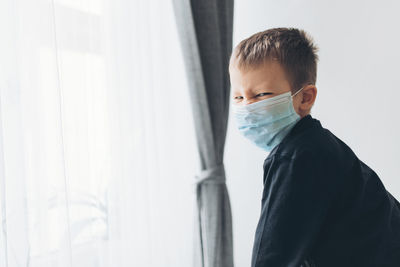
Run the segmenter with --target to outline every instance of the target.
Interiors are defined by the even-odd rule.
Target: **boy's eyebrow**
[[[254,89],[254,93],[262,93],[273,94],[272,89],[262,88],[258,89]]]
[[[273,92],[270,92],[270,89],[266,89],[260,88],[261,89],[257,89],[251,90],[254,92],[252,93],[258,94],[260,93],[273,94]],[[239,92],[233,92],[233,95],[237,95],[241,93]]]

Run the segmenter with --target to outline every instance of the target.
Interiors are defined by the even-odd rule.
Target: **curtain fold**
[[[229,102],[230,88],[228,68],[229,59],[232,47],[233,12],[234,0],[207,0],[203,1],[173,0],[176,21],[183,51],[184,59],[189,86],[194,121],[201,168],[200,172],[195,178],[197,205],[194,233],[195,240],[194,249],[194,265],[202,267],[230,267],[234,265],[233,257],[232,216],[230,202],[225,180],[226,180],[223,160],[229,110]]]

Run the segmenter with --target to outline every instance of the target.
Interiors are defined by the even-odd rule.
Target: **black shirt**
[[[329,131],[321,126],[319,121],[307,115],[298,122],[280,144],[275,147],[264,161],[264,185],[261,212],[255,235],[251,267],[294,267],[305,266],[328,267],[333,266],[348,267],[400,267],[400,204],[385,188],[377,174],[359,159],[348,146]]]

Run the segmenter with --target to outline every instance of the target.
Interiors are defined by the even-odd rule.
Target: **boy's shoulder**
[[[282,141],[282,142],[273,149],[266,160],[273,158],[288,158],[292,160],[308,158],[310,160],[323,160],[340,163],[356,158],[356,156],[349,146],[347,145],[330,131],[322,126],[319,120],[307,115],[297,122],[297,123],[289,133]]]

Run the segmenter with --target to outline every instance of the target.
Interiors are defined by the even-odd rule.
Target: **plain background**
[[[400,3],[393,1],[303,1],[294,1],[236,0],[234,19],[234,46],[254,33],[274,27],[293,27],[305,29],[313,38],[319,49],[319,59],[317,81],[318,93],[312,116],[320,120],[323,126],[329,130],[351,147],[358,157],[377,173],[388,191],[400,201],[400,169],[399,154],[400,150],[399,87],[400,38],[398,32]],[[238,133],[231,115],[227,136],[225,161],[227,176],[227,182],[232,204],[234,238],[235,266],[250,266],[250,262],[255,230],[259,217],[261,204],[263,161],[269,155],[253,145]]]

